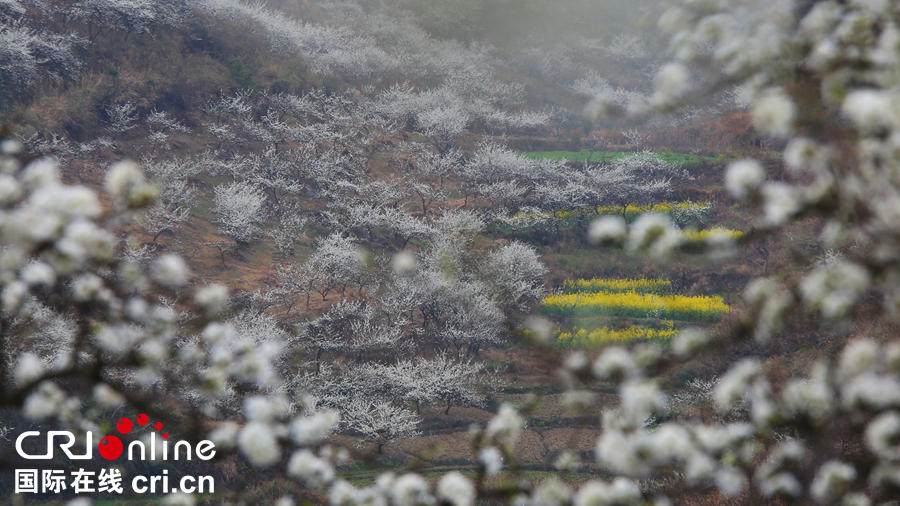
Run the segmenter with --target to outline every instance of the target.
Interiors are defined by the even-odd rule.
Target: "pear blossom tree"
[[[301,264],[289,262],[278,265],[276,271],[277,290],[283,300],[289,315],[296,302],[296,296],[305,297],[305,307],[309,307],[311,296],[316,293],[318,280],[323,276],[318,267],[318,263],[308,261]]]
[[[262,225],[268,212],[265,195],[262,190],[250,183],[240,182],[216,187],[214,199],[215,211],[218,216],[220,232],[240,244],[250,243],[260,238],[263,234]]]
[[[82,64],[75,55],[74,51],[81,41],[77,36],[59,34],[30,27],[26,24],[22,15],[25,9],[17,3],[3,5],[15,5],[19,9],[13,9],[13,16],[0,16],[0,65],[5,70],[0,77],[0,87],[5,95],[22,91],[43,76],[59,79],[75,75]]]
[[[384,368],[382,373],[403,392],[402,399],[415,402],[417,414],[422,403],[437,402],[445,405],[444,414],[447,415],[453,405],[461,406],[482,405],[485,400],[475,391],[479,387],[488,389],[496,387],[496,382],[485,378],[488,374],[483,364],[469,360],[458,360],[450,358],[447,354],[440,354],[431,359],[412,361],[402,361]]]
[[[419,419],[414,413],[387,402],[379,402],[361,398],[356,398],[346,404],[342,411],[344,423],[347,429],[359,433],[363,441],[372,442],[377,446],[377,453],[381,453],[384,446],[399,439],[415,437],[422,433],[418,430]]]
[[[275,227],[268,231],[268,235],[273,239],[283,259],[288,258],[293,254],[295,244],[304,236],[303,230],[308,221],[307,218],[296,212],[289,212],[281,215],[278,223]]]
[[[539,260],[537,252],[530,246],[518,241],[512,241],[509,245],[491,252],[485,260],[483,270],[488,279],[492,280],[494,288],[498,293],[498,298],[504,302],[507,306],[522,309],[529,303],[540,299],[544,295],[545,290],[543,278],[548,271]]]
[[[353,281],[364,283],[362,275],[365,270],[359,247],[354,240],[350,237],[339,234],[332,234],[319,241],[316,251],[311,261],[317,263],[327,280],[322,286],[340,286],[342,294]],[[324,300],[327,290],[322,294]],[[357,285],[362,290],[363,284]]]
[[[137,127],[140,119],[137,108],[130,100],[123,103],[113,105],[105,109],[108,120],[107,132],[115,136],[119,136]]]
[[[400,161],[399,166],[401,172],[404,176],[404,182],[408,193],[414,195],[418,200],[421,206],[422,216],[427,217],[431,205],[446,199],[446,184],[449,177],[454,173],[457,166],[461,164],[462,153],[456,150],[442,155],[427,152],[418,154],[415,160],[408,159]]]
[[[667,195],[672,192],[677,181],[692,178],[689,174],[677,164],[667,162],[658,155],[649,151],[642,151],[621,158],[606,166],[591,167],[588,171],[591,182],[601,188],[600,198],[589,202],[595,208],[600,205],[613,205],[622,208],[623,218],[629,205],[641,206],[664,200]]]
[[[140,219],[140,224],[148,233],[153,235],[152,242],[156,243],[157,239],[165,232],[174,232],[185,222],[189,220],[190,216],[190,209],[179,206],[157,202],[147,210],[145,215]]]

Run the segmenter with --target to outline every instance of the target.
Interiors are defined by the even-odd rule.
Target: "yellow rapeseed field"
[[[654,204],[638,205],[629,205],[625,208],[624,213],[627,217],[630,217],[651,212],[662,213],[670,213],[677,209],[690,209],[696,207],[702,207],[708,205],[708,202],[663,202]],[[619,214],[623,214],[623,208],[619,206],[602,206],[597,208],[598,215]]]
[[[569,294],[581,292],[582,293],[604,292],[619,293],[627,292],[648,293],[658,293],[668,291],[671,284],[670,280],[658,279],[630,279],[594,278],[589,280],[584,279],[572,280],[565,280],[563,288],[563,292]]]
[[[618,342],[624,342],[636,340],[666,340],[675,336],[678,332],[673,326],[671,321],[665,321],[666,327],[662,329],[655,329],[635,326],[620,330],[616,330],[605,327],[601,327],[589,332],[584,329],[578,329],[571,333],[560,333],[557,337],[557,343],[564,345],[586,346],[603,345]]]
[[[682,239],[688,242],[701,242],[714,233],[725,233],[733,239],[738,239],[743,236],[743,232],[738,230],[729,229],[724,227],[714,227],[710,229],[696,230],[691,229],[682,231],[681,234]]]
[[[541,308],[543,313],[561,316],[608,316],[638,318],[663,318],[684,321],[692,321],[711,322],[716,321],[723,315],[730,311],[730,307],[719,296],[691,296],[644,294],[633,292],[616,293],[610,292],[596,292],[594,293],[578,293],[550,295],[543,300]]]

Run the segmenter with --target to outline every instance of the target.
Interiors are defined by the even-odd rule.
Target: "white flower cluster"
[[[762,364],[753,358],[739,362],[711,388],[717,409],[725,412],[742,402],[748,409],[746,422],[706,423],[670,421],[654,425],[646,422],[667,408],[664,394],[644,375],[659,365],[642,350],[631,351],[614,347],[602,352],[589,369],[594,377],[619,382],[621,405],[603,413],[603,431],[595,447],[598,464],[615,473],[633,478],[643,478],[675,468],[688,483],[697,486],[715,485],[725,496],[734,497],[752,486],[768,497],[807,497],[819,503],[854,501],[877,489],[894,486],[900,450],[896,446],[900,423],[900,342],[883,345],[865,338],[849,343],[835,363],[819,362],[808,378],[791,379],[777,392],[765,376]],[[863,434],[867,455],[873,463],[863,480],[858,480],[861,470],[842,460],[839,449],[818,447],[815,457],[808,448],[831,430],[835,420],[854,420],[865,423]],[[574,496],[576,503],[601,503],[604,494],[621,493],[623,503],[634,503],[645,497],[637,484],[621,478],[612,484],[590,483]],[[591,380],[580,374],[588,368],[583,356],[567,360],[567,381],[572,385]],[[710,344],[690,331],[679,337],[677,348],[695,351]],[[566,492],[555,484],[537,493],[543,504],[559,504]],[[797,426],[808,427],[786,439],[780,431]]]
[[[386,506],[390,504],[398,506],[435,506],[440,503],[456,506],[471,506],[475,504],[476,494],[476,487],[468,478],[457,472],[450,472],[441,478],[433,489],[424,478],[414,473],[408,473],[398,477],[392,473],[381,474],[371,487],[358,488],[342,479],[335,480],[328,494],[330,504],[334,506],[353,506],[357,505]]]
[[[664,258],[681,243],[681,236],[679,230],[668,215],[654,213],[642,214],[633,224],[626,241],[626,249],[631,252],[647,252],[655,258]],[[611,222],[605,229],[612,231]]]

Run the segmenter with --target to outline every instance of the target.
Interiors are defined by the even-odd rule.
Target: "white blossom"
[[[900,415],[895,411],[890,411],[879,415],[868,423],[865,432],[865,441],[870,450],[881,457],[887,459],[897,459],[900,455],[900,448],[897,443],[900,436]]]
[[[218,447],[225,449],[231,449],[235,447],[237,443],[237,439],[240,428],[235,422],[225,422],[209,433],[209,440],[213,442]]]
[[[37,420],[41,420],[55,415],[59,415],[62,407],[66,399],[64,392],[57,387],[54,383],[47,381],[43,381],[26,399],[23,408],[23,413],[26,417]]]
[[[109,386],[103,383],[98,383],[93,390],[93,398],[98,404],[108,409],[115,409],[121,406],[125,402],[125,398],[118,392]]]
[[[565,450],[560,453],[553,463],[554,468],[561,471],[572,472],[576,472],[581,468],[582,464],[577,454],[569,450]]]
[[[415,474],[407,473],[396,479],[392,485],[390,493],[393,504],[400,506],[409,506],[428,505],[433,503],[433,497],[430,496],[428,483],[421,477]]]
[[[900,380],[895,376],[885,376],[870,372],[866,372],[844,383],[841,392],[842,404],[848,408],[861,408],[880,409],[900,406]]]
[[[151,268],[151,272],[154,280],[164,285],[171,287],[180,287],[186,285],[190,278],[190,273],[188,268],[184,261],[179,257],[175,255],[170,255],[166,254],[155,260]]]
[[[28,286],[24,283],[18,281],[9,284],[3,289],[2,296],[0,296],[0,301],[2,301],[2,310],[14,314],[23,305],[29,293]]]
[[[625,220],[619,216],[603,216],[595,220],[590,224],[587,234],[589,240],[594,244],[614,243],[622,241],[626,235],[627,231]]]
[[[444,475],[440,480],[436,488],[436,492],[438,499],[454,506],[469,506],[473,505],[475,501],[476,493],[474,486],[470,480],[458,472],[452,472]]]
[[[290,424],[291,436],[295,443],[304,446],[317,444],[334,430],[340,419],[338,413],[334,411],[327,410],[316,413],[309,417],[301,417],[295,418]]]
[[[567,354],[563,362],[563,368],[564,370],[577,373],[587,368],[590,364],[587,356],[583,351],[577,350]]]
[[[228,288],[220,284],[210,284],[198,289],[194,295],[194,299],[197,304],[204,308],[207,313],[216,314],[220,312],[225,306],[229,298],[229,293]]]
[[[631,252],[649,251],[652,256],[659,258],[663,258],[681,242],[681,235],[668,216],[656,213],[647,213],[638,218],[633,225],[626,244],[627,249]]]
[[[715,474],[715,482],[720,491],[729,497],[734,497],[738,495],[747,488],[747,477],[738,469],[731,467],[721,467]]]
[[[503,462],[503,454],[498,448],[492,447],[486,447],[479,450],[478,455],[478,460],[485,468],[485,472],[490,475],[498,474],[502,470]]]
[[[826,170],[832,156],[832,152],[828,148],[821,146],[814,141],[808,138],[799,137],[791,140],[785,149],[784,154],[784,159],[786,167],[793,172],[799,174],[806,172],[821,173]]]
[[[294,477],[303,480],[309,487],[316,488],[326,486],[334,480],[335,476],[334,470],[330,464],[325,460],[315,456],[308,450],[301,450],[294,453],[290,459],[288,465],[288,474]]]
[[[733,366],[731,369],[722,379],[715,389],[715,399],[719,408],[725,410],[729,409],[738,401],[743,397],[751,380],[760,370],[760,363],[754,359],[746,359]]]
[[[244,411],[248,419],[266,423],[270,423],[279,419],[287,415],[290,409],[289,404],[286,398],[282,396],[270,396],[254,395],[244,400]]]
[[[847,381],[863,373],[870,371],[877,370],[879,366],[881,355],[881,348],[874,340],[864,339],[856,339],[847,344],[841,354],[838,367],[838,374],[841,381]]]
[[[709,334],[701,329],[695,328],[688,328],[679,332],[672,345],[672,349],[676,355],[682,358],[687,358],[694,355],[710,342],[710,338]]]
[[[177,492],[165,496],[160,503],[164,506],[194,506],[196,503],[196,497],[192,494],[181,492]]]
[[[842,110],[863,132],[871,132],[890,127],[898,126],[897,114],[900,109],[900,104],[895,95],[889,92],[875,89],[861,89],[850,92],[846,97],[842,106]]]
[[[401,251],[393,256],[391,265],[395,272],[403,274],[402,273],[413,271],[417,268],[418,263],[414,255],[407,251]]]
[[[665,396],[659,389],[655,382],[647,381],[631,381],[624,383],[621,387],[620,395],[622,400],[621,409],[624,416],[633,421],[638,422],[642,421],[651,415],[660,413],[667,406],[667,400]]]
[[[850,262],[839,262],[832,265],[818,267],[803,279],[800,284],[800,288],[805,304],[814,309],[819,309],[826,318],[841,318],[847,315],[857,300],[868,286],[871,278],[867,270],[860,265]]]
[[[131,206],[136,206],[151,202],[158,194],[158,189],[147,180],[137,164],[129,160],[114,163],[108,170],[105,181],[105,188],[108,193],[123,200]]]
[[[609,506],[613,505],[622,506],[626,506],[630,504],[638,504],[641,499],[641,495],[639,487],[630,480],[622,478],[616,478],[611,484],[593,480],[583,485],[576,494],[573,500],[573,506]]]
[[[821,381],[793,379],[782,390],[785,407],[796,414],[805,414],[818,423],[828,423],[835,408],[835,397],[828,385]]]
[[[21,276],[22,281],[23,281],[30,285],[37,285],[52,286],[56,280],[56,273],[53,268],[44,262],[32,262],[22,269]]]
[[[263,468],[272,466],[280,460],[281,456],[281,452],[272,427],[267,424],[260,422],[250,422],[241,429],[237,439],[237,444],[242,453],[247,457],[254,466]]]
[[[515,442],[524,426],[524,420],[515,408],[507,404],[503,404],[500,408],[497,414],[489,422],[486,428],[486,434],[490,437],[495,437],[504,443],[511,444]]]
[[[772,89],[766,91],[761,98],[757,100],[752,112],[754,124],[762,133],[776,137],[787,137],[793,132],[796,115],[796,106],[790,98],[781,89]]]
[[[59,176],[56,163],[52,160],[45,158],[41,158],[27,165],[22,178],[25,183],[33,190],[59,185]]]
[[[600,355],[595,360],[592,365],[592,371],[595,377],[599,379],[609,379],[626,376],[630,375],[636,368],[635,364],[630,352],[620,347],[613,346],[608,348]]]
[[[19,357],[15,370],[15,377],[17,385],[24,386],[29,384],[40,378],[44,374],[44,369],[41,361],[39,357],[31,353],[25,353]]]
[[[553,477],[542,482],[534,493],[533,498],[533,504],[536,506],[563,506],[569,503],[572,497],[572,491],[570,487],[557,478]]]
[[[19,181],[10,175],[2,174],[0,177],[0,205],[8,206],[19,202],[23,196],[23,190]]]
[[[614,471],[629,476],[644,476],[648,474],[651,468],[650,463],[640,455],[640,449],[652,450],[653,445],[649,438],[643,441],[639,438],[645,437],[646,433],[627,434],[619,430],[607,428],[598,439],[595,451],[597,461]]]
[[[810,491],[814,499],[818,502],[823,504],[838,497],[843,493],[848,482],[856,478],[856,471],[851,465],[835,460],[831,460],[821,465],[810,487]]]
[[[725,176],[725,185],[729,195],[736,199],[744,199],[758,188],[765,178],[765,172],[761,164],[755,160],[749,159],[744,159],[730,163]]]
[[[328,494],[329,502],[332,506],[352,506],[360,503],[359,491],[350,483],[342,479],[336,479],[331,487]]]
[[[796,191],[793,187],[785,183],[779,182],[768,182],[762,185],[761,192],[764,200],[765,220],[765,224],[769,226],[778,226],[782,225],[799,212],[802,208],[802,204]]]
[[[681,63],[669,63],[662,67],[657,73],[655,77],[655,94],[652,100],[659,104],[664,104],[674,101],[681,97],[689,87],[689,75],[687,69]]]

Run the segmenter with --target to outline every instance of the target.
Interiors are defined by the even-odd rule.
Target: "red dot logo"
[[[161,422],[156,422],[154,426],[155,429],[158,430],[162,429],[163,426]]]
[[[142,426],[147,424],[149,420],[148,416],[145,414],[139,414],[137,417],[137,423]]]
[[[100,455],[107,460],[112,460],[118,458],[123,453],[123,444],[119,438],[115,436],[106,436],[99,442],[98,448]]]
[[[122,418],[117,421],[116,428],[120,433],[125,434],[129,433],[132,430],[133,426],[132,422],[126,418]]]
[[[168,438],[168,434],[167,433],[163,433],[162,436],[163,439],[167,439]]]

